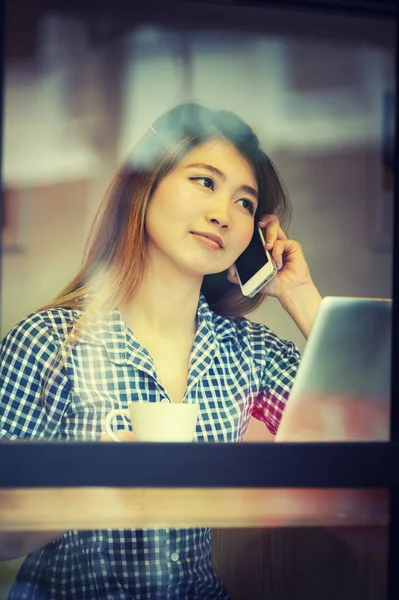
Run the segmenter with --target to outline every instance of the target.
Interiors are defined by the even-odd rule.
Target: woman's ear
[[[232,283],[239,284],[239,281],[237,277],[236,272],[235,266],[234,264],[230,266],[227,271],[227,279]]]

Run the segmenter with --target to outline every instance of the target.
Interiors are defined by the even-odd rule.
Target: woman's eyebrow
[[[224,181],[226,180],[225,174],[217,168],[211,165],[204,163],[193,163],[185,167],[186,169],[193,168],[200,168],[205,169],[214,174],[218,176]],[[258,200],[258,192],[252,186],[243,185],[238,189],[248,193],[252,195]]]

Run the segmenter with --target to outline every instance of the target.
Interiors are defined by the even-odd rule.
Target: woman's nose
[[[208,212],[206,216],[207,220],[212,223],[220,226],[226,228],[230,226],[231,219],[230,212],[230,208],[228,204],[221,201],[222,202],[214,202],[212,208]]]

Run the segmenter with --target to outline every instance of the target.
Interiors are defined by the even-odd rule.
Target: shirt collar
[[[237,341],[237,331],[234,323],[231,319],[219,315],[212,311],[204,295],[201,292],[200,295],[197,313],[198,319],[198,328],[202,322],[206,323],[209,328],[212,329],[213,333],[218,340],[231,338],[235,341]]]
[[[85,323],[79,339],[81,343],[92,345],[100,345],[104,346],[108,356],[111,361],[120,364],[126,361],[126,338],[127,328],[118,309],[110,311],[98,318],[92,319],[89,323]]]
[[[80,339],[81,342],[90,344],[101,345],[105,347],[108,356],[111,361],[118,364],[124,363],[128,361],[129,350],[128,346],[129,330],[118,308],[116,308],[107,313],[100,319],[94,320],[84,327]],[[233,321],[228,318],[220,316],[212,311],[204,295],[200,293],[197,311],[197,325],[196,340],[200,340],[201,346],[205,343],[210,346],[216,345],[218,348],[221,341],[229,338],[237,342],[237,331]],[[138,350],[137,343],[134,350]]]

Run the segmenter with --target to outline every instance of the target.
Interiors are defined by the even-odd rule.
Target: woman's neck
[[[201,285],[201,281],[187,281],[187,278],[182,278],[180,282],[175,279],[173,281],[166,277],[159,277],[155,278],[147,274],[133,298],[128,304],[119,308],[126,322],[134,332],[138,327],[148,329],[155,335],[162,337],[167,336],[194,335],[196,330],[196,317]]]

